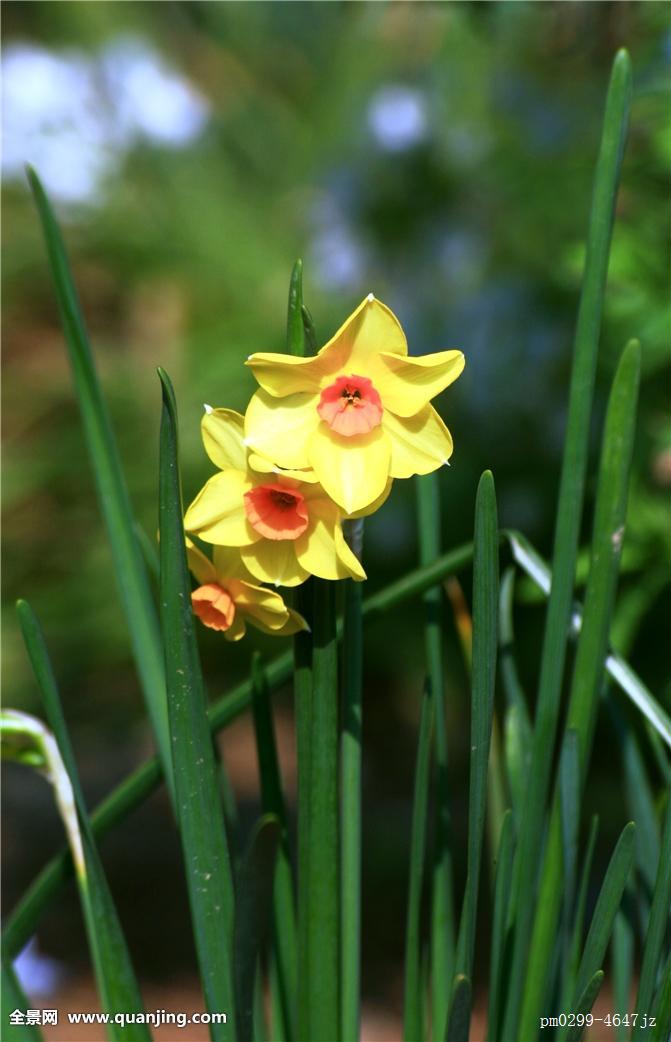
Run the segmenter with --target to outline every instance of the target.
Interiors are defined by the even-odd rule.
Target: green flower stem
[[[345,600],[342,648],[342,666],[343,702],[340,742],[341,771],[340,776],[341,866],[340,882],[342,935],[340,957],[341,983],[341,1031],[343,1039],[359,1039],[360,1033],[361,896],[361,834],[362,822],[361,799],[362,732],[362,667],[363,651],[362,628],[362,584],[349,579],[345,581]]]
[[[425,618],[424,629],[425,653],[434,706],[435,804],[431,891],[431,1019],[434,1026],[445,1024],[454,964],[454,948],[455,940],[451,848],[450,840],[451,830],[449,803],[448,750],[445,710],[445,691],[443,661],[443,627],[442,623],[443,595],[440,585],[427,590],[423,597]],[[439,556],[441,539],[440,492],[437,473],[416,478],[420,565],[427,566]]]
[[[503,1038],[519,1038],[519,1019],[533,920],[534,903],[532,896],[538,871],[543,833],[542,823],[545,812],[554,749],[572,603],[576,556],[581,521],[595,370],[617,189],[626,133],[631,85],[631,70],[628,54],[623,50],[616,55],[608,93],[601,146],[595,178],[582,289],[576,332],[566,436],[558,503],[553,560],[553,581],[546,619],[530,770],[519,844],[516,855],[509,923],[516,921],[511,968],[511,982],[504,1023]]]
[[[309,1032],[307,1037],[313,1042],[330,1042],[339,1038],[339,943],[340,925],[338,877],[339,873],[338,850],[338,736],[337,645],[335,599],[335,583],[317,579],[313,581],[315,599],[314,604],[313,637],[310,781],[311,785],[307,912],[308,950],[310,961],[308,982]]]
[[[428,677],[423,695],[415,774],[412,821],[405,955],[404,1020],[403,1036],[404,1042],[422,1042],[425,1036],[422,1011],[420,924],[420,911],[424,871],[430,776],[431,737],[433,728],[435,696]]]
[[[253,699],[252,704],[261,785],[263,814],[273,815],[279,823],[279,842],[275,871],[273,899],[274,991],[276,997],[273,1024],[278,1016],[282,1023],[282,1037],[288,1041],[296,1037],[295,1013],[296,977],[297,970],[296,927],[293,888],[293,879],[286,808],[281,782],[269,690],[259,656],[255,655],[252,664]]]

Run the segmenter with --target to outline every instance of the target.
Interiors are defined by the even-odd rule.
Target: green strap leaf
[[[456,975],[450,1003],[449,1019],[445,1036],[445,1042],[468,1042],[469,1037],[472,1000],[472,991],[470,979],[463,975]]]
[[[24,994],[15,972],[10,962],[3,959],[1,965],[1,1003],[3,1026],[2,1030],[5,1042],[43,1042],[43,1036],[38,1027],[34,1025],[18,1024],[13,1024],[10,1019],[11,1014],[16,1011],[25,1015],[29,1005],[28,1000]]]
[[[302,279],[303,271],[303,263],[301,259],[297,259],[293,267],[290,281],[288,307],[286,349],[289,354],[302,357],[305,353],[305,334],[302,311],[303,305]]]
[[[178,466],[177,416],[173,389],[166,373],[159,369],[163,399],[161,426],[159,503],[161,580],[160,584],[161,620],[164,641],[167,690],[177,814],[196,946],[207,1009],[209,1013],[226,1012],[228,1024],[212,1024],[209,1029],[213,1042],[236,1039],[236,1015],[232,965],[234,910],[233,882],[223,815],[220,799],[205,695],[195,634],[182,517],[182,505]]]
[[[671,954],[664,968],[658,993],[656,997],[653,1009],[653,1015],[656,1021],[655,1025],[652,1029],[651,1042],[667,1042],[671,1035]]]
[[[19,600],[17,610],[24,641],[37,682],[45,714],[71,787],[71,798],[74,802],[79,829],[75,842],[82,853],[83,862],[76,875],[89,946],[94,966],[97,986],[103,1010],[111,1014],[143,1011],[143,1003],[125,939],[94,839],[56,682],[41,628],[29,604]],[[120,1042],[122,1036],[135,1042],[148,1042],[151,1034],[144,1025],[122,1026],[111,1024],[107,1026],[108,1037],[115,1042]]]
[[[533,902],[520,899],[532,892],[539,868],[543,831],[542,826],[550,780],[566,652],[585,481],[594,380],[614,212],[627,127],[631,82],[629,55],[622,49],[615,58],[608,92],[600,152],[595,177],[582,288],[575,339],[566,434],[559,493],[553,557],[553,583],[546,617],[530,772],[514,875],[512,908],[515,919],[515,937],[512,959],[511,986],[505,1018],[504,1037],[512,1039],[518,1037],[519,1016],[533,920]]]
[[[604,974],[602,970],[598,970],[594,975],[586,986],[575,1008],[576,1020],[580,1017],[585,1017],[590,1013],[595,1002],[604,979]],[[576,1024],[570,1028],[566,1037],[566,1042],[580,1042],[586,1030],[586,1024],[583,1022],[582,1026]]]
[[[651,1010],[657,978],[661,966],[663,949],[671,907],[671,791],[667,795],[667,805],[660,853],[655,884],[644,945],[636,1007],[639,1017],[632,1036],[633,1040],[646,1037],[646,1033],[643,1027],[643,1016]]]
[[[476,499],[473,589],[473,659],[472,678],[468,850],[467,877],[461,915],[456,962],[458,972],[470,979],[473,965],[477,903],[485,819],[488,769],[496,672],[498,591],[498,535],[495,487],[491,472],[485,471],[480,480]]]
[[[119,588],[144,697],[171,794],[172,788],[163,656],[157,617],[146,569],[138,542],[135,525],[118,451],[113,434],[62,238],[47,196],[35,171],[28,166],[27,174],[41,222],[45,240],[84,430],[100,505],[110,542],[114,563],[114,572]]]
[[[631,821],[623,830],[613,853],[599,894],[579,967],[574,995],[574,1000],[578,1002],[583,992],[603,962],[617,912],[619,908],[633,861],[634,854],[635,824]]]
[[[421,901],[424,871],[430,775],[431,738],[433,726],[433,709],[435,697],[428,677],[423,694],[415,771],[409,864],[409,875],[406,929],[403,1035],[404,1042],[422,1042],[424,1035],[422,1008],[420,918]]]
[[[487,1042],[498,1042],[498,1030],[503,999],[505,995],[506,957],[510,935],[506,927],[506,914],[511,880],[514,849],[514,828],[512,811],[507,811],[504,817],[500,837],[496,869],[492,922],[488,1014]]]

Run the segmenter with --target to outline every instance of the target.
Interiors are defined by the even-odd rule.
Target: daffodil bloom
[[[248,455],[244,440],[242,416],[230,410],[210,408],[203,417],[201,429],[206,452],[220,471],[209,480],[188,509],[184,522],[186,530],[215,545],[238,548],[242,563],[257,580],[287,586],[299,585],[311,574],[327,579],[353,578],[361,581],[366,577],[360,563],[345,541],[341,528],[342,512],[318,484],[314,472],[306,470],[279,471],[267,460]],[[258,470],[251,468],[255,459]]]
[[[293,470],[311,468],[327,493],[349,515],[366,508],[382,495],[390,479],[429,473],[448,461],[453,448],[451,435],[430,401],[460,375],[465,364],[462,352],[453,350],[417,357],[408,356],[406,338],[398,321],[390,310],[370,294],[317,355],[304,358],[282,354],[256,353],[247,360],[260,386],[250,401],[245,420],[246,442],[254,452],[273,460],[279,467]]]
[[[280,636],[288,636],[308,627],[305,621],[297,612],[287,607],[278,593],[258,585],[242,562],[238,550],[215,546],[212,561],[187,538],[187,555],[190,569],[200,585],[192,594],[193,611],[207,627],[224,632],[225,639],[236,641],[244,637],[247,622],[265,633]]]

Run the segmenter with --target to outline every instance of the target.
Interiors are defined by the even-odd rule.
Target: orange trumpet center
[[[253,528],[266,538],[276,540],[296,540],[308,527],[308,512],[304,497],[299,491],[278,483],[267,483],[254,488],[244,494],[244,503],[246,515]]]
[[[229,593],[217,583],[208,583],[195,590],[192,594],[192,606],[194,612],[206,626],[218,630],[224,631],[229,629],[235,618],[235,604]]]
[[[317,409],[319,416],[337,433],[348,437],[370,432],[381,423],[383,411],[380,396],[370,379],[354,374],[350,376],[341,376],[322,391]]]

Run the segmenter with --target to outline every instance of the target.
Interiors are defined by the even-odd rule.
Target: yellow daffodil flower
[[[451,434],[429,401],[458,377],[464,368],[463,352],[452,350],[419,357],[408,357],[405,335],[394,314],[370,294],[316,356],[304,358],[282,354],[256,353],[247,360],[261,388],[253,395],[245,417],[246,442],[253,452],[273,460],[279,467],[293,470],[311,468],[330,497],[349,515],[366,508],[385,492],[390,479],[429,473],[448,461],[453,449]]]
[[[248,455],[244,442],[243,417],[231,410],[209,409],[203,418],[201,429],[206,452],[220,471],[209,480],[188,509],[184,522],[186,530],[215,545],[238,548],[243,564],[257,580],[287,586],[299,585],[311,574],[327,579],[353,578],[359,580],[367,578],[360,563],[345,541],[341,528],[342,512],[317,482],[313,472],[301,469],[280,471],[266,460]],[[250,463],[255,460],[260,470],[254,470]]]
[[[287,607],[278,593],[258,585],[241,560],[239,551],[215,546],[212,561],[197,548],[191,540],[187,539],[187,556],[190,569],[200,585],[192,594],[193,611],[207,627],[224,632],[226,640],[237,641],[245,635],[247,622],[269,635],[288,636],[308,627],[305,621],[297,612]]]

